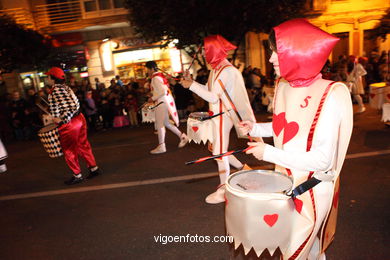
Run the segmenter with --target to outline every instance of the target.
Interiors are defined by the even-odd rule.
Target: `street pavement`
[[[168,131],[166,140],[168,152],[160,155],[150,155],[149,151],[157,145],[157,139],[151,124],[145,124],[140,127],[116,129],[90,134],[90,139],[98,164],[104,171],[104,175],[70,187],[62,183],[72,175],[62,158],[50,159],[38,141],[20,142],[7,145],[9,156],[7,161],[8,171],[0,175],[0,260],[27,259],[175,259],[256,259],[253,251],[245,258],[241,247],[236,252],[230,243],[161,243],[154,240],[166,236],[225,236],[224,204],[208,205],[203,200],[218,184],[217,167],[213,161],[187,166],[183,162],[210,155],[205,146],[192,143],[181,149],[177,148],[178,138]],[[365,113],[356,115],[352,140],[342,172],[337,233],[335,239],[327,252],[327,260],[390,259],[389,235],[390,155],[390,128],[380,122],[380,114],[375,110],[369,109]],[[272,168],[269,163],[258,161],[251,156],[239,154],[238,159],[255,167]],[[247,141],[237,138],[232,130],[230,149],[244,148]],[[267,121],[269,114],[258,114],[258,120]],[[185,131],[185,123],[180,127]],[[87,170],[82,163],[85,174]]]

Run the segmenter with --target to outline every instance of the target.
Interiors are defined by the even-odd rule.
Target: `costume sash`
[[[156,77],[160,77],[163,80],[164,92],[165,93],[163,99],[173,120],[178,127],[179,125],[179,119],[176,107],[175,102],[169,87],[169,83],[165,76],[161,73],[159,72],[152,74],[152,78]]]

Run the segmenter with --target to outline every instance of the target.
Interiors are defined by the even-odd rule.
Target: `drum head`
[[[52,124],[48,125],[42,128],[37,132],[41,133],[44,133],[52,130],[56,128],[58,126],[55,124]]]
[[[280,173],[274,171],[260,170],[247,170],[245,171],[240,171],[230,176],[228,180],[228,185],[236,190],[241,191],[248,193],[284,193],[292,188],[292,179],[289,177]]]
[[[202,119],[210,116],[208,112],[194,112],[190,114],[189,117],[195,119],[200,120]]]

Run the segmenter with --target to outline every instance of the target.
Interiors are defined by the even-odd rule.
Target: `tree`
[[[45,37],[33,30],[24,28],[23,26],[16,23],[13,19],[8,16],[2,15],[4,16],[0,16],[0,72],[4,73],[10,72],[16,69],[26,68],[31,69],[32,66],[35,70],[48,55],[50,50],[50,44],[46,42]]]
[[[126,6],[129,11],[128,19],[139,35],[150,42],[155,42],[162,41],[167,45],[175,39],[179,40],[177,47],[186,50],[189,55],[193,56],[195,52],[194,44],[200,44],[205,36],[213,34],[220,34],[229,40],[239,45],[244,38],[245,34],[250,31],[259,32],[269,32],[272,27],[286,20],[297,17],[302,17],[306,10],[305,8],[306,0],[247,0],[243,1],[237,0],[163,0],[159,1],[151,0],[126,0]],[[198,62],[202,65],[206,65],[202,61],[198,59]]]

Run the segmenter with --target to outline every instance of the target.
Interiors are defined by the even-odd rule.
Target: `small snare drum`
[[[287,192],[291,191],[293,184],[292,178],[274,171],[262,170],[247,170],[237,172],[229,177],[226,183],[226,207],[225,212],[227,234],[233,236],[236,250],[242,243],[246,255],[253,246],[258,257],[266,248],[271,254],[279,247],[282,253],[285,253],[290,240],[294,210],[294,204],[291,197],[286,195]]]
[[[149,123],[151,123],[155,122],[155,111],[154,109],[150,109],[154,106],[151,104],[149,105],[145,105],[142,109],[142,122]]]
[[[205,145],[209,140],[212,144],[213,141],[212,120],[207,120],[210,116],[208,112],[194,112],[189,115],[187,122],[187,135],[190,141],[194,141],[195,143],[200,144],[202,141]]]

